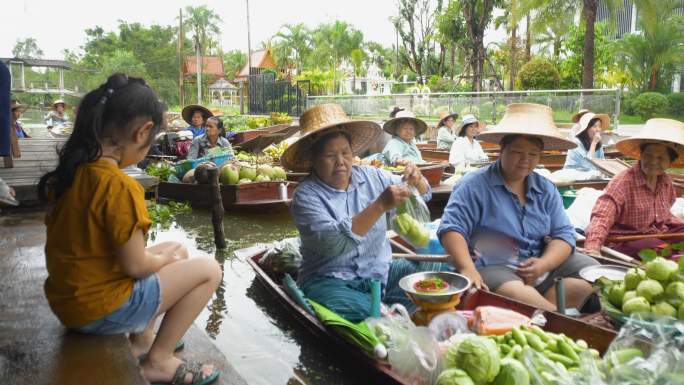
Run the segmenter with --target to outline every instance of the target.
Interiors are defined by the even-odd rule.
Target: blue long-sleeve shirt
[[[535,172],[530,173],[526,181],[526,204],[521,205],[516,195],[507,188],[502,177],[500,160],[495,163],[466,175],[454,189],[444,211],[441,223],[437,233],[440,238],[446,233],[452,231],[460,233],[467,241],[473,256],[477,255],[476,267],[491,265],[509,265],[511,256],[517,257],[518,262],[534,256],[541,256],[545,245],[545,237],[563,240],[574,249],[575,243],[575,234],[573,226],[564,211],[560,195],[552,182]]]
[[[347,190],[338,190],[328,185],[313,173],[299,184],[292,199],[291,210],[295,224],[299,231],[302,243],[301,250],[303,258],[298,277],[300,283],[314,277],[332,277],[348,280],[359,278],[375,278],[386,284],[391,258],[391,247],[386,237],[387,223],[384,215],[371,228],[365,236],[356,235],[352,230],[352,218],[365,209],[390,185],[402,183],[401,176],[390,174],[373,167],[361,166],[353,166],[350,183]],[[431,199],[431,190],[422,196],[426,200]]]

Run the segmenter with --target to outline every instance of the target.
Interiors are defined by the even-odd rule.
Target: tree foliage
[[[15,45],[12,50],[13,57],[18,58],[24,58],[33,59],[42,58],[44,53],[38,46],[37,42],[35,38],[30,37],[22,40],[18,39]]]
[[[551,89],[557,89],[560,83],[560,75],[554,64],[550,61],[544,58],[538,57],[526,63],[521,69],[518,75],[518,80],[522,89],[528,90]]]

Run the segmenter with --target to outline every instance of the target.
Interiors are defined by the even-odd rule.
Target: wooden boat
[[[232,145],[237,145],[248,140],[250,140],[262,135],[267,134],[280,133],[278,132],[286,131],[290,126],[290,124],[281,124],[267,127],[251,130],[242,131],[237,133],[232,137],[230,139]]]
[[[282,182],[256,182],[237,185],[229,185],[221,184],[221,195],[224,208],[227,212],[234,211],[253,213],[270,213],[287,211],[296,183],[288,182],[288,199],[282,200],[279,196],[279,189]],[[158,188],[158,197],[180,201],[188,201],[195,208],[210,208],[212,204],[210,186],[206,184],[194,184],[182,183],[160,182]]]
[[[237,251],[236,256],[241,259],[245,259],[254,270],[257,278],[271,294],[275,296],[292,316],[323,343],[334,345],[338,348],[339,356],[351,361],[355,361],[360,366],[377,377],[378,381],[368,381],[372,383],[410,384],[409,380],[401,377],[393,371],[388,362],[366,355],[362,350],[343,339],[331,329],[324,326],[318,319],[307,312],[287,295],[280,283],[282,277],[265,270],[258,262],[265,252],[264,248],[254,248]],[[544,329],[557,333],[564,333],[568,336],[575,339],[584,339],[592,347],[604,353],[616,335],[615,331],[597,326],[553,312],[542,311],[533,307],[487,291],[474,290],[465,295],[457,309],[464,310],[474,310],[477,306],[489,305],[507,308],[531,316],[534,312],[539,311],[546,317],[547,323]]]
[[[420,149],[423,160],[427,162],[440,162],[447,161],[448,163],[449,157],[449,150],[439,150],[435,148],[433,149]]]

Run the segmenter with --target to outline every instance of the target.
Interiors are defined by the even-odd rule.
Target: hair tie
[[[100,103],[104,105],[107,101],[110,96],[114,93],[114,90],[112,88],[108,88],[105,92],[105,95],[100,99]]]

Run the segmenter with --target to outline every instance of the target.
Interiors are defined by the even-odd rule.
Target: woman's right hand
[[[597,144],[600,142],[602,137],[600,132],[596,132],[593,137],[592,139],[592,143]]]
[[[384,211],[388,211],[396,207],[408,199],[411,193],[407,186],[403,185],[390,185],[384,190],[377,200],[382,207]]]
[[[480,289],[489,290],[482,277],[475,267],[474,266],[463,269],[459,272],[464,275],[470,279],[471,283],[471,287],[476,287],[474,288]]]

